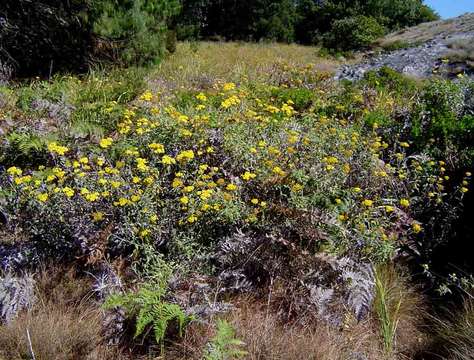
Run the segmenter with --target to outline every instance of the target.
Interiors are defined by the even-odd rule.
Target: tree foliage
[[[166,40],[166,30],[171,17],[179,13],[179,0],[5,0],[0,3],[0,62],[12,67],[17,76],[31,76],[40,75],[47,76],[57,71],[85,71],[90,63],[106,59],[123,65],[134,64],[143,64],[154,62],[162,56]]]
[[[307,44],[313,44],[319,42],[334,30],[335,25],[339,28],[345,24],[353,23],[357,27],[369,25],[372,35],[380,35],[379,28],[388,31],[436,19],[437,15],[428,6],[424,5],[422,0],[370,0],[366,1],[340,0],[279,0],[275,1],[263,0],[182,0],[183,10],[177,21],[178,27],[182,29],[181,38],[197,37],[212,38],[218,37],[230,40],[259,40],[266,39],[285,42],[295,41]],[[363,34],[358,34],[353,43],[345,43],[344,48],[355,48],[360,46],[360,37],[367,37]]]

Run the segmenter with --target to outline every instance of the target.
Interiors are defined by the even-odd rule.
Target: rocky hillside
[[[342,67],[336,75],[337,79],[357,80],[362,78],[366,72],[386,66],[390,67],[404,74],[416,77],[426,77],[437,74],[450,78],[463,74],[474,77],[474,13],[469,13],[456,18],[426,23],[390,34],[377,42],[376,49],[366,54],[363,61],[355,65],[347,65]]]

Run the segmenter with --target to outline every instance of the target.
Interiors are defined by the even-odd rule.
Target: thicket
[[[437,15],[420,0],[398,1],[377,0],[365,1],[332,0],[323,2],[312,0],[258,0],[254,1],[244,0],[44,0],[37,1],[23,0],[5,0],[0,6],[0,62],[3,77],[12,72],[19,77],[48,76],[57,71],[82,71],[87,69],[91,63],[106,62],[123,65],[155,63],[161,59],[166,48],[170,51],[175,50],[175,39],[196,39],[200,38],[232,40],[264,40],[310,44],[320,43],[343,51],[367,46],[385,32],[435,19]]]
[[[26,77],[39,75],[46,76],[59,71],[77,71],[86,70],[91,63],[106,61],[122,65],[142,65],[156,62],[162,57],[166,43],[166,32],[170,18],[179,12],[179,0],[43,0],[39,1],[19,0],[6,0],[0,6],[0,63],[11,68],[17,76]]]
[[[437,15],[420,0],[398,1],[379,0],[361,1],[337,0],[326,1],[304,0],[287,0],[271,1],[267,0],[247,1],[199,0],[182,0],[183,9],[177,20],[180,38],[223,38],[229,40],[272,40],[284,42],[295,41],[306,44],[314,44],[324,42],[327,46],[344,50],[357,48],[367,45],[385,32],[437,19]],[[347,30],[349,26],[356,30],[354,36]],[[339,39],[346,39],[342,43]],[[327,39],[329,35],[334,37]]]

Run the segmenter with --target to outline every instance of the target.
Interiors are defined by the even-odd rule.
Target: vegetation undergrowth
[[[339,340],[330,346],[332,360],[366,353],[370,358],[412,356],[418,349],[404,330],[423,338],[414,323],[422,320],[410,315],[418,302],[407,296],[409,286],[384,266],[403,258],[415,261],[418,270],[431,275],[430,253],[446,240],[466,193],[472,190],[472,116],[468,99],[473,84],[464,79],[454,85],[440,80],[416,82],[384,69],[355,84],[336,84],[332,79],[333,60],[315,58],[318,49],[292,45],[179,43],[175,54],[153,69],[125,69],[34,81],[30,84],[3,85],[1,89],[0,198],[2,249],[26,249],[22,271],[35,271],[35,263],[48,261],[75,262],[77,267],[101,280],[95,297],[107,306],[135,325],[133,342],[153,344],[174,354],[199,319],[218,319],[238,293],[252,293],[265,304],[261,326],[274,323],[282,334],[291,333],[296,343],[317,355],[317,350],[303,339],[304,335],[329,344],[314,328],[325,321],[344,331],[340,336],[327,329],[327,338]],[[236,333],[219,320],[217,335],[205,348],[193,352],[212,358],[248,354],[249,358],[259,358],[259,352],[293,358],[301,349],[272,345],[276,338],[251,342],[251,331],[234,325]],[[468,276],[459,276],[456,284],[432,281],[438,289],[473,286]],[[351,347],[348,338],[358,331],[366,331],[368,337]],[[17,261],[5,256],[5,269],[15,271]],[[103,285],[115,276],[124,280],[118,285]],[[126,331],[112,337],[123,345]],[[243,316],[234,323],[251,321]],[[268,328],[258,328],[263,335]]]

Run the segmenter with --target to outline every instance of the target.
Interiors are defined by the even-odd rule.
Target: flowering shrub
[[[188,315],[201,305],[193,295],[185,305],[179,294],[188,278],[202,275],[217,294],[274,287],[274,300],[279,307],[302,313],[333,314],[332,307],[343,296],[342,309],[354,308],[359,319],[370,311],[373,287],[372,264],[384,263],[409,252],[425,260],[446,234],[460,210],[459,203],[470,190],[471,173],[464,168],[461,175],[453,175],[455,163],[436,143],[423,149],[412,135],[413,121],[434,85],[410,83],[412,89],[406,94],[401,91],[406,81],[385,70],[384,80],[373,74],[361,84],[336,84],[312,65],[296,65],[278,61],[254,76],[232,73],[233,81],[224,77],[186,84],[189,69],[176,69],[144,88],[134,73],[108,80],[94,74],[82,79],[69,78],[46,84],[40,82],[27,88],[9,89],[0,121],[12,117],[20,126],[4,126],[6,135],[1,143],[0,201],[2,218],[6,218],[13,243],[26,242],[35,246],[25,257],[63,261],[77,259],[92,267],[106,259],[125,258],[143,286],[161,272],[156,260],[164,261],[174,274],[169,276],[171,291],[164,286],[166,304],[178,304]],[[32,105],[48,99],[47,109],[60,102],[67,104],[70,111],[64,118],[45,111],[33,112]],[[33,137],[40,139],[35,149],[20,156],[18,150]],[[30,119],[40,113],[47,125]],[[196,55],[190,65],[202,60]]]
[[[120,245],[147,242],[173,247],[178,233],[208,234],[202,245],[211,246],[217,242],[220,232],[229,227],[249,227],[264,232],[271,230],[296,237],[314,251],[322,250],[380,261],[390,258],[400,243],[424,230],[412,208],[440,198],[445,169],[427,157],[408,156],[411,145],[405,141],[389,143],[374,130],[366,132],[361,121],[344,119],[336,114],[343,111],[342,105],[325,103],[331,99],[301,103],[304,91],[282,89],[266,92],[263,83],[260,97],[233,83],[217,83],[209,92],[196,92],[183,108],[175,105],[158,106],[159,94],[145,91],[135,103],[122,110],[115,128],[93,143],[81,145],[53,140],[46,145],[49,155],[46,162],[34,168],[9,167],[3,178],[6,207],[28,236],[51,245],[73,247],[84,242],[93,242],[109,225],[114,228],[110,240]],[[323,115],[330,108],[335,108],[335,115]],[[292,95],[300,104],[297,111]]]

